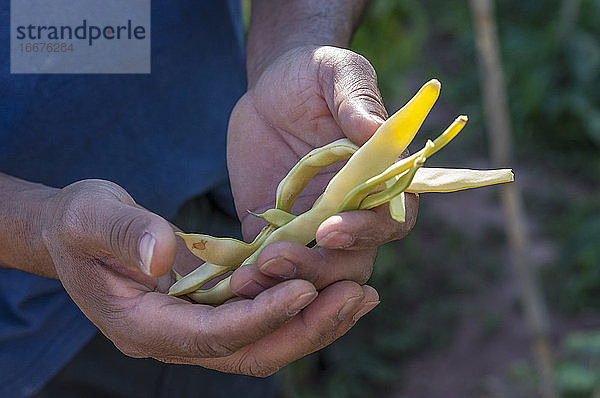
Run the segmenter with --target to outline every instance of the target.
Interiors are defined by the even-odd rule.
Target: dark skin
[[[385,206],[369,211],[353,211],[331,217],[320,226],[316,237],[319,249],[311,249],[289,242],[277,242],[263,249],[256,264],[241,268],[232,275],[231,286],[240,297],[218,307],[195,304],[164,294],[173,281],[169,271],[173,265],[185,274],[200,264],[173,233],[176,228],[159,216],[139,207],[124,189],[108,181],[84,180],[60,189],[35,184],[0,174],[0,265],[59,279],[76,304],[123,353],[135,357],[152,357],[165,362],[194,364],[227,372],[264,376],[307,354],[328,345],[349,330],[359,318],[379,304],[377,291],[365,284],[371,273],[377,245],[404,236],[415,222],[417,203],[416,196],[407,197],[407,223],[393,222]],[[305,152],[345,136],[360,146],[370,137],[386,117],[372,66],[363,57],[338,47],[345,46],[364,6],[363,2],[343,1],[322,2],[316,1],[277,2],[255,0],[248,40],[248,92],[240,99],[231,116],[228,132],[228,161],[232,187],[245,238],[250,240],[261,226],[257,220],[247,216],[246,209],[257,211],[272,207],[276,185]],[[307,210],[335,170],[329,169],[318,175],[299,199],[294,211]]]
[[[359,145],[363,144],[375,131],[384,120],[385,112],[378,93],[374,71],[364,58],[347,50],[329,46],[293,48],[270,65],[235,107],[230,120],[228,138],[228,159],[233,192],[246,239],[255,236],[262,225],[257,218],[250,216],[246,209],[261,212],[274,206],[274,192],[278,183],[298,160],[310,150],[346,136]],[[289,242],[279,242],[266,248],[261,254],[257,265],[238,270],[232,279],[233,290],[240,295],[252,296],[281,280],[301,276],[295,264],[312,263],[312,275],[303,275],[321,289],[344,277],[364,285],[370,276],[377,246],[388,241],[404,237],[414,223],[417,203],[415,195],[407,195],[408,221],[402,224],[392,220],[386,205],[370,211],[351,211],[329,218],[318,229],[316,238],[319,248],[314,250]],[[302,212],[310,208],[334,173],[340,166],[329,168],[317,175],[297,201],[295,211]],[[246,151],[255,140],[262,143],[261,151]],[[284,81],[278,90],[272,90],[271,81]],[[270,154],[267,166],[264,159],[265,153]],[[243,286],[250,277],[255,283]]]

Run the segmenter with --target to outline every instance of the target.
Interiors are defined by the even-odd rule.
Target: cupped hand
[[[377,293],[371,288],[350,282],[337,282],[318,294],[312,283],[299,279],[283,282],[251,299],[236,300],[217,307],[195,304],[163,294],[173,282],[169,271],[174,263],[181,272],[197,267],[199,261],[188,252],[180,239],[176,240],[173,226],[160,217],[138,206],[127,192],[116,184],[100,180],[84,180],[57,191],[45,204],[42,237],[60,280],[73,300],[93,323],[124,353],[133,357],[152,357],[165,362],[194,364],[222,371],[261,376],[269,375],[288,363],[328,344],[347,331],[355,321],[377,303]]]
[[[274,206],[275,192],[279,182],[301,157],[313,149],[345,137],[358,145],[365,143],[387,117],[377,86],[377,79],[373,68],[365,58],[348,50],[330,46],[314,47],[296,47],[279,57],[261,73],[259,78],[251,83],[247,93],[238,101],[230,119],[228,135],[228,163],[235,202],[246,240],[254,237],[262,226],[261,221],[249,214],[247,210],[259,213]],[[323,222],[316,233],[317,249],[310,249],[291,242],[278,242],[270,245],[262,251],[256,264],[240,268],[233,274],[231,285],[234,292],[241,296],[252,297],[283,280],[299,278],[312,282],[319,290],[341,280],[349,280],[363,286],[371,275],[377,245],[404,237],[415,223],[418,204],[417,195],[406,194],[407,221],[400,224],[390,217],[387,205],[370,210],[350,211],[333,216]],[[325,169],[312,180],[297,200],[293,213],[298,214],[309,209],[341,165],[334,165]]]

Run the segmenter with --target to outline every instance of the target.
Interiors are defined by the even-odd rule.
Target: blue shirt
[[[151,21],[151,75],[10,75],[9,70],[9,1],[4,1],[0,7],[0,36],[2,41],[0,63],[0,172],[56,187],[62,187],[80,179],[99,178],[111,180],[122,186],[144,207],[169,218],[186,199],[227,183],[225,149],[227,120],[236,100],[244,93],[245,81],[240,6],[234,2],[188,0],[172,1],[154,0],[152,4]],[[0,397],[25,397],[37,391],[86,343],[96,330],[69,298],[59,282],[0,267]]]

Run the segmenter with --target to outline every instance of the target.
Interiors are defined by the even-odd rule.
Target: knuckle
[[[76,182],[65,188],[68,188],[94,195],[101,195],[105,197],[116,199],[127,204],[134,204],[135,202],[131,196],[127,192],[127,191],[117,184],[110,181],[98,179],[89,179]]]
[[[327,250],[318,250],[314,252],[317,254],[315,261],[311,261],[311,266],[309,269],[305,269],[300,276],[305,280],[310,282],[318,289],[322,289],[332,283],[332,276],[328,274],[336,267],[331,267],[329,263],[330,261],[331,251]]]
[[[186,346],[185,350],[190,353],[193,353],[206,358],[212,358],[229,356],[235,352],[236,348],[232,342],[227,337],[228,335],[227,330],[211,325],[205,321],[198,322],[202,326],[200,331],[189,336],[184,343]]]
[[[62,232],[66,235],[76,239],[84,233],[86,223],[86,215],[84,210],[85,204],[74,201],[71,201],[64,209],[60,217],[61,232]]]
[[[329,344],[335,340],[336,336],[336,331],[339,325],[340,321],[336,313],[332,313],[328,318],[323,321],[320,328],[312,330],[306,334],[305,338],[309,346],[312,347],[311,351],[319,349]]]
[[[268,361],[260,360],[255,356],[250,354],[251,350],[246,350],[232,366],[233,367],[232,371],[236,373],[244,374],[256,377],[266,378],[276,372],[282,367],[266,362]]]
[[[363,56],[359,54],[350,51],[343,63],[342,71],[346,73],[350,73],[355,76],[357,76],[359,81],[361,81],[363,85],[367,84],[371,89],[374,85],[376,88],[377,76],[376,71],[369,61]]]
[[[258,336],[265,336],[269,334],[275,330],[279,327],[285,322],[289,319],[287,317],[284,321],[283,315],[279,314],[281,315],[271,317],[263,322],[259,323],[255,325],[255,331],[254,333]],[[270,312],[273,313],[277,310],[274,305],[270,304],[269,306],[271,310]],[[286,317],[288,315],[286,312]]]
[[[368,248],[373,248],[378,246],[390,240],[390,234],[382,230],[378,230],[371,234],[364,234],[356,238],[354,243],[353,248],[360,250]]]
[[[277,372],[280,368],[281,367],[278,367],[270,368],[260,364],[257,364],[256,368],[250,370],[250,374],[256,377],[265,378],[272,375]]]
[[[61,236],[68,239],[71,243],[81,243],[86,230],[92,221],[89,215],[90,201],[89,195],[82,191],[78,191],[64,199],[60,205],[59,211],[53,224],[53,230]]]
[[[367,262],[366,265],[359,267],[357,276],[356,281],[358,284],[363,285],[368,282],[372,274],[373,268],[373,263],[371,262]]]
[[[211,337],[203,336],[202,338],[198,337],[192,339],[191,345],[192,345],[190,352],[198,353],[201,357],[205,357],[212,358],[229,356],[234,352],[234,348],[229,344],[228,344],[217,337]]]
[[[111,182],[102,180],[82,180],[71,184],[61,189],[51,203],[53,211],[52,215],[53,221],[45,235],[52,234],[57,234],[75,245],[83,243],[86,233],[90,231],[95,226],[98,221],[94,216],[95,211],[102,202],[108,200],[116,200],[126,203],[134,203],[132,198],[127,192],[117,185]]]
[[[218,357],[222,357],[230,355],[235,351],[233,347],[229,344],[218,339],[212,339],[204,346],[208,348],[209,352],[212,356]]]
[[[344,72],[355,74],[359,73],[360,75],[376,79],[376,72],[374,68],[366,58],[360,54],[346,49],[337,49],[331,54],[333,61],[331,64],[333,68],[338,69],[335,71],[344,76]]]
[[[364,56],[349,50],[330,47],[326,47],[324,55],[319,57],[319,73],[324,80],[332,82],[334,85],[343,84],[346,89],[353,91],[357,88],[367,88],[378,92],[377,87],[377,75],[373,66]]]
[[[311,334],[307,337],[308,343],[313,347],[313,351],[319,349],[331,343],[335,338],[335,330],[337,329],[338,321],[331,320],[332,325],[333,326],[321,331],[321,333],[317,333]]]
[[[366,72],[373,75],[375,77],[376,73],[374,68],[369,61],[369,60],[362,55],[358,53],[350,51],[347,50],[349,56],[354,64],[361,68]]]
[[[332,283],[331,278],[326,278],[321,271],[315,271],[317,272],[312,275],[311,275],[306,279],[314,285],[316,289],[323,289]]]
[[[125,255],[125,251],[133,247],[137,247],[137,242],[138,236],[134,233],[136,230],[137,219],[133,218],[128,215],[118,214],[112,215],[109,224],[110,228],[107,235],[109,246],[114,250],[117,257],[121,257]]]
[[[369,249],[353,252],[350,261],[352,261],[352,278],[343,278],[346,279],[350,279],[360,285],[364,285],[370,278],[372,274],[377,251],[376,247],[372,249]]]

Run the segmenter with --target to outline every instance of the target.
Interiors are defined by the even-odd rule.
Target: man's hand
[[[320,348],[346,332],[378,299],[373,289],[348,282],[337,282],[318,295],[313,284],[302,280],[293,280],[279,284],[254,298],[229,302],[216,308],[192,303],[164,294],[173,281],[169,272],[174,262],[177,268],[184,272],[198,266],[199,260],[191,255],[181,240],[175,238],[173,227],[162,218],[138,206],[124,189],[110,182],[98,180],[85,180],[52,192],[45,201],[41,219],[41,236],[55,271],[68,293],[89,319],[125,354],[135,357],[152,357],[165,362],[195,364],[227,372],[266,376],[292,361]]]
[[[384,121],[386,114],[378,89],[375,72],[367,60],[351,51],[329,46],[308,46],[295,48],[283,54],[264,69],[235,107],[230,120],[228,136],[228,162],[233,192],[239,217],[242,221],[244,235],[248,239],[256,235],[262,224],[246,210],[259,213],[274,206],[275,191],[279,182],[299,159],[311,150],[346,136],[358,145],[362,145]],[[298,244],[278,241],[261,251],[257,264],[239,268],[232,277],[232,289],[240,296],[251,297],[283,280],[301,278],[312,282],[318,290],[342,280],[353,281],[357,286],[365,284],[371,274],[377,246],[406,235],[415,222],[417,209],[417,195],[406,195],[407,222],[399,223],[390,218],[387,205],[371,210],[351,211],[331,217],[322,224],[316,234],[318,249],[310,249]],[[340,166],[326,169],[314,178],[299,198],[294,209],[297,213],[309,209]]]

